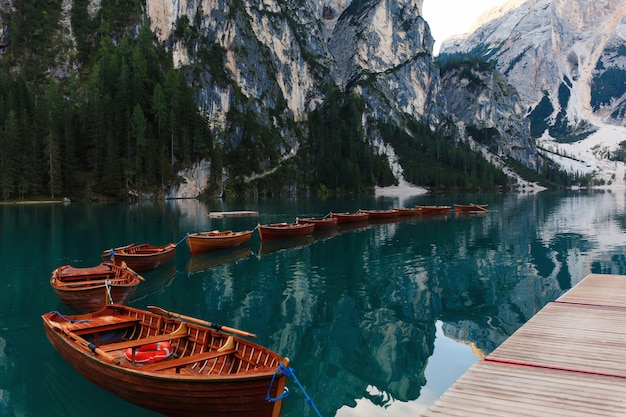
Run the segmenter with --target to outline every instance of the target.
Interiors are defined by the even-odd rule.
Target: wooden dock
[[[590,274],[556,301],[547,305],[483,360],[475,364],[440,397],[422,416],[426,417],[453,416],[565,416],[569,417],[608,416],[626,416],[626,276]]]
[[[237,217],[258,217],[259,213],[256,211],[223,211],[221,212],[211,212],[206,215],[212,218]]]

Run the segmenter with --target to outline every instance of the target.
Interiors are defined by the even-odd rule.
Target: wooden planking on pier
[[[601,274],[590,274],[559,298],[557,301],[562,302],[626,307],[626,276],[621,275]]]
[[[568,416],[626,416],[626,357],[623,353],[626,346],[626,276],[591,274],[556,301],[547,305],[482,361],[475,364],[456,382],[422,415],[426,417],[443,416],[517,416],[521,415]]]
[[[522,366],[513,366],[496,362],[480,361],[474,365],[448,390],[422,416],[481,417],[535,416],[555,417],[624,416],[626,412],[626,404],[623,399],[626,388],[625,378],[610,377],[542,368]]]
[[[259,215],[258,211],[250,211],[244,210],[242,211],[232,211],[212,212],[208,213],[207,216],[213,218],[236,217],[258,217]]]

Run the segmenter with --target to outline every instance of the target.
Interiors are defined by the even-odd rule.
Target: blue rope
[[[289,394],[289,390],[285,387],[284,392],[279,396],[275,398],[271,398],[270,393],[271,388],[273,385],[276,376],[279,372],[283,374],[288,377],[292,376],[304,394],[306,398],[306,403],[311,406],[319,417],[322,417],[321,414],[315,405],[312,399],[311,399],[302,385],[295,375],[295,371],[291,368],[285,366],[281,363],[273,375],[271,383],[265,400],[273,402],[281,400]]]
[[[91,320],[75,320],[69,319],[62,314],[57,311],[52,311],[51,313],[55,314],[64,320],[64,321],[72,323],[79,323],[88,322]]]
[[[189,236],[188,232],[177,244],[176,242],[176,246],[177,246],[185,240]]]

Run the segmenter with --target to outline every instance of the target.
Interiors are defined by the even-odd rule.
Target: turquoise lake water
[[[65,417],[135,416],[146,417],[159,415],[127,403],[88,382],[60,357],[44,336],[40,315],[51,310],[72,313],[56,297],[49,283],[51,270],[61,265],[96,266],[103,250],[133,242],[159,244],[180,242],[174,262],[147,274],[130,304],[144,309],[148,304],[256,333],[258,342],[288,357],[304,393],[292,379],[288,383],[291,393],[285,400],[282,417],[315,416],[305,397],[309,396],[323,416],[417,416],[475,362],[489,353],[544,306],[592,272],[626,274],[624,193],[602,191],[516,195],[427,196],[404,199],[346,198],[200,202],[188,200],[136,204],[73,204],[0,205],[0,416]],[[372,223],[298,239],[261,243],[256,231],[248,245],[222,252],[191,256],[184,241],[185,234],[199,231],[254,228],[259,223],[292,222],[299,217],[365,209],[469,202],[490,204],[487,214],[404,218],[392,222]],[[206,213],[224,210],[257,210],[260,217],[212,219]]]

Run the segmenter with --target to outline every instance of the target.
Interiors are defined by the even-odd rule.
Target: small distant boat
[[[277,239],[290,238],[302,236],[305,236],[312,233],[315,228],[315,224],[311,223],[277,223],[273,224],[259,225],[258,227],[261,241]]]
[[[420,214],[446,214],[451,212],[452,208],[451,206],[441,205],[438,205],[434,206],[416,206],[420,208]]]
[[[253,231],[249,230],[234,232],[230,230],[224,231],[215,230],[208,232],[203,232],[188,234],[186,239],[191,255],[207,252],[239,246],[249,241]]]
[[[369,216],[367,212],[360,211],[355,213],[331,213],[331,217],[336,218],[338,222],[338,224],[363,222],[368,220]]]
[[[256,337],[254,334],[175,313],[151,306],[144,310],[118,305],[110,305],[92,314],[66,316],[52,311],[41,316],[46,337],[63,358],[88,380],[119,397],[144,408],[172,417],[215,417],[222,416],[245,417],[279,417],[283,402],[279,397],[284,393],[287,376],[280,371],[280,366],[289,367],[289,360],[265,347],[238,336]]]
[[[397,217],[398,217],[398,211],[394,209],[390,209],[386,210],[361,210],[361,212],[364,212],[368,214],[368,220],[380,220],[391,219]]]
[[[484,212],[488,211],[488,205],[486,204],[473,204],[461,205],[455,204],[453,209],[455,213],[480,212]]]
[[[108,262],[104,262],[99,265],[93,267],[79,268],[68,265],[62,266],[54,270],[50,279],[50,283],[62,303],[73,310],[80,313],[90,313],[101,309],[107,304],[112,302],[122,304],[130,300],[135,291],[138,284],[144,279],[133,270],[127,267],[125,263],[118,265]]]
[[[413,207],[411,208],[397,208],[398,216],[402,217],[403,216],[413,216],[421,214],[421,208],[419,207]]]
[[[307,224],[311,223],[315,225],[315,230],[328,229],[336,227],[338,222],[336,218],[330,217],[307,217],[305,218],[297,218],[295,223],[302,224]]]
[[[176,244],[170,243],[166,245],[158,246],[151,245],[146,243],[137,245],[133,243],[131,244],[106,250],[101,254],[101,258],[105,261],[109,261],[119,265],[123,262],[130,268],[137,272],[144,272],[156,269],[166,264],[172,260],[176,252]]]

